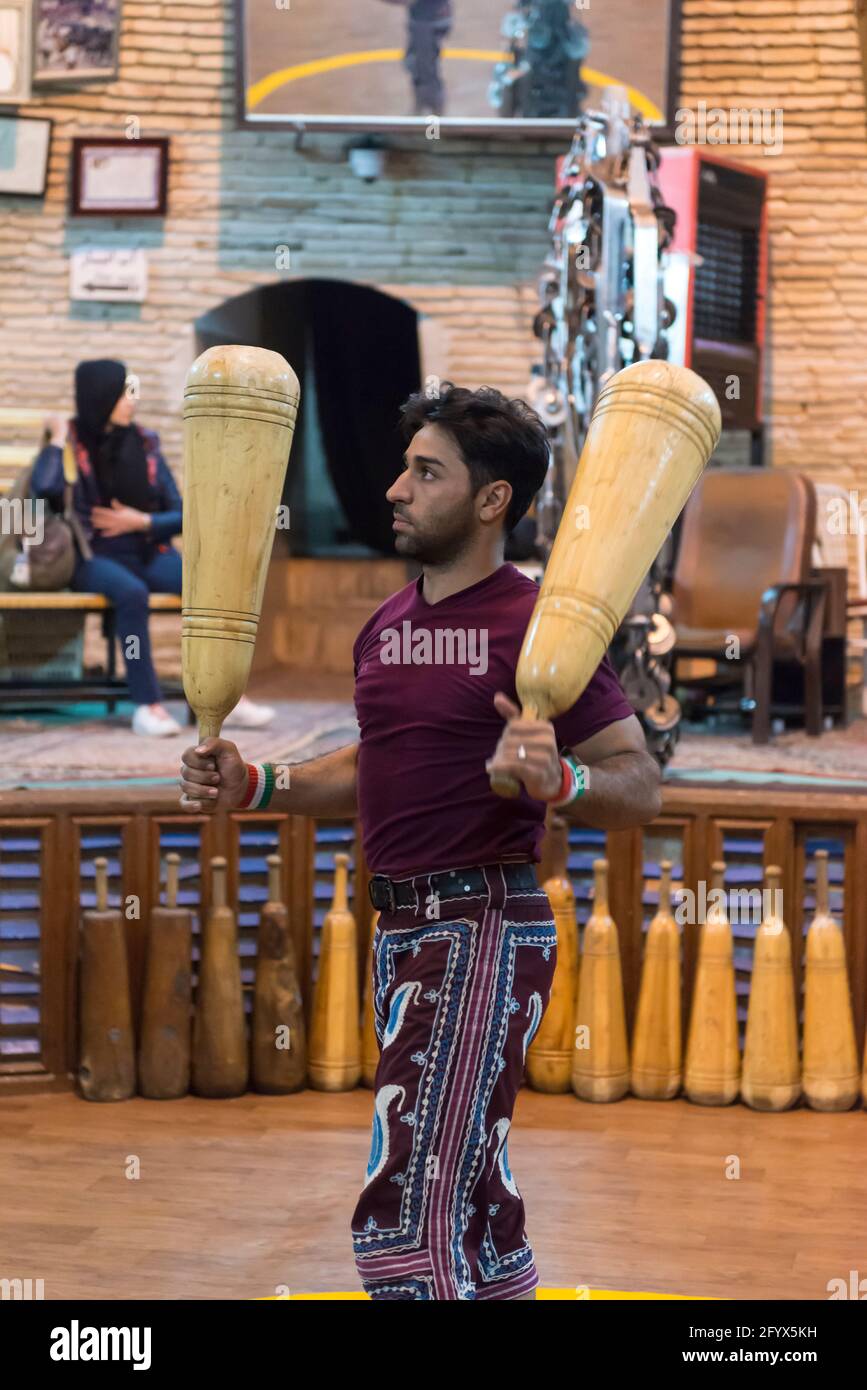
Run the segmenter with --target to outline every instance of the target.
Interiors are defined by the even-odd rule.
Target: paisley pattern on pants
[[[354,1253],[364,1290],[376,1300],[512,1299],[535,1288],[539,1281],[524,1225],[524,1205],[509,1165],[508,1137],[527,1050],[547,1005],[556,962],[556,932],[546,893],[540,888],[507,893],[501,869],[486,867],[487,892],[439,901],[439,917],[429,921],[424,912],[430,884],[424,875],[413,880],[417,903],[380,916],[374,940],[374,1020],[381,1050],[375,1084],[372,1141],[365,1182],[351,1221]]]

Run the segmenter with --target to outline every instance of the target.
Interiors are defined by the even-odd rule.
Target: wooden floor
[[[45,1299],[244,1299],[318,1291],[358,1289],[348,1228],[368,1155],[372,1101],[369,1090],[334,1096],[307,1091],[291,1097],[89,1104],[70,1094],[0,1098],[0,1277],[45,1279]],[[863,1110],[830,1116],[802,1110],[765,1116],[739,1106],[711,1111],[679,1101],[657,1104],[630,1099],[607,1107],[521,1091],[509,1144],[512,1169],[527,1206],[527,1227],[544,1285],[755,1299],[826,1299],[829,1279],[867,1273],[867,1115]],[[137,1159],[140,1177],[125,1176]],[[725,1176],[738,1162],[740,1179]]]

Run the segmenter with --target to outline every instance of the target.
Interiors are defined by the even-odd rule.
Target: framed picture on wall
[[[72,143],[72,180],[70,213],[75,216],[103,216],[120,217],[165,216],[167,208],[167,192],[169,141],[166,137],[130,140],[123,137],[75,137]]]
[[[11,105],[29,101],[31,93],[31,64],[32,16],[30,0],[0,0],[0,104]]]
[[[338,130],[418,130],[427,134],[433,117],[445,131],[510,136],[571,133],[582,111],[599,110],[606,87],[624,87],[632,110],[653,126],[672,129],[677,101],[681,0],[456,0],[290,0],[236,0],[238,122],[247,128],[288,126]]]
[[[0,114],[0,195],[42,197],[45,192],[52,122],[46,118],[22,117]]]
[[[33,82],[39,84],[69,84],[114,79],[118,72],[119,37],[121,18],[121,0],[34,0],[34,22]]]

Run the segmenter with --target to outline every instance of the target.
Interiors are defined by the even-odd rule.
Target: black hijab
[[[153,498],[147,475],[147,459],[141,435],[134,425],[123,427],[110,424],[110,416],[124,392],[127,374],[125,365],[119,361],[101,359],[79,363],[75,374],[76,414],[75,424],[77,436],[86,449],[95,472],[102,505],[109,506],[113,497],[123,504],[145,511],[153,510]]]

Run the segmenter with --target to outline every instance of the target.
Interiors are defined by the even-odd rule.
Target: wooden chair
[[[858,657],[862,673],[860,698],[861,712],[867,717],[867,516],[862,516],[860,507],[852,507],[852,497],[859,501],[857,491],[846,489],[838,484],[818,483],[815,487],[817,498],[817,525],[813,556],[814,568],[845,570],[849,580],[845,603],[846,649]]]
[[[849,620],[860,624],[860,636],[850,636],[848,640],[850,647],[861,655],[862,681],[861,706],[862,714],[867,718],[867,533],[867,518],[859,518],[859,525],[856,532],[856,557],[857,593],[850,597],[847,607],[847,616]]]
[[[769,742],[772,705],[772,683],[775,663],[796,663],[803,669],[807,733],[817,737],[823,729],[821,651],[827,581],[811,577],[811,551],[815,532],[816,502],[814,486],[806,476],[786,469],[709,469],[700,480],[685,509],[674,576],[672,618],[677,636],[675,656],[709,658],[716,663],[729,663],[744,685],[739,707],[752,712],[752,738],[758,744]]]

